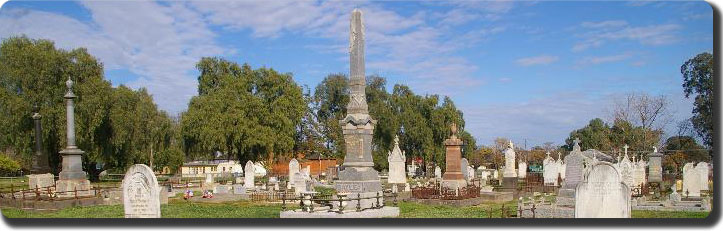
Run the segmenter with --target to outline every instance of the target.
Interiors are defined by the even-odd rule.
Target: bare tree
[[[642,127],[644,131],[662,131],[664,127],[672,121],[672,117],[669,110],[670,104],[669,100],[665,95],[653,96],[643,92],[639,93],[627,93],[624,97],[613,99],[612,112],[613,120],[622,120],[627,121],[634,125]],[[647,144],[647,133],[643,133],[643,144]]]

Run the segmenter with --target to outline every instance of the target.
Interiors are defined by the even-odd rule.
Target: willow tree
[[[225,153],[226,157],[241,160],[273,160],[276,153],[290,152],[294,146],[296,129],[306,108],[301,89],[294,81],[290,73],[283,74],[269,68],[252,69],[248,64],[241,65],[219,58],[202,58],[196,66],[200,73],[198,90],[199,94],[191,99],[188,110],[182,115],[181,128],[186,151],[191,153],[195,158],[213,158],[211,154],[217,151]]]

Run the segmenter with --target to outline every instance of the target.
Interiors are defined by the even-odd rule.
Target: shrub
[[[0,154],[0,174],[3,175],[8,175],[16,172],[20,170],[20,166],[17,161],[13,160],[7,156],[1,153]]]

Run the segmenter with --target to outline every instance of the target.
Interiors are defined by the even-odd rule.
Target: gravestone
[[[580,141],[577,137],[573,142],[573,150],[564,158],[565,168],[564,170],[560,170],[565,172],[565,176],[564,182],[559,192],[558,201],[558,205],[565,206],[574,206],[575,191],[579,183],[583,180],[584,164],[584,157],[580,148]]]
[[[436,166],[434,170],[434,177],[436,178],[440,178],[442,177],[441,168],[438,166]]]
[[[523,162],[520,162],[518,165],[518,178],[523,179],[526,177],[527,173],[527,163]]]
[[[85,152],[76,146],[75,122],[74,109],[74,99],[78,97],[73,93],[72,87],[74,83],[70,78],[66,82],[67,91],[64,97],[66,100],[66,147],[59,152],[62,158],[61,171],[58,175],[59,179],[56,183],[56,191],[59,197],[71,197],[92,195],[91,186],[90,182],[87,178],[87,173],[83,169],[83,164],[82,157]]]
[[[142,164],[135,164],[127,171],[123,180],[123,197],[125,217],[128,218],[161,218],[160,201],[160,196],[158,184],[156,177],[150,167]]]
[[[584,176],[584,181],[577,186],[575,197],[575,218],[630,218],[631,203],[630,202],[631,198],[630,189],[627,185],[623,183],[616,167],[610,163],[600,161],[591,167],[589,172]]]
[[[288,167],[289,167],[288,176],[288,181],[293,187],[294,178],[294,174],[299,172],[300,170],[300,166],[298,161],[294,158],[289,162]]]
[[[244,170],[245,174],[244,181],[244,185],[247,189],[252,190],[255,188],[254,182],[255,180],[255,167],[253,162],[249,160],[246,164]]]
[[[700,197],[700,190],[702,189],[702,185],[700,173],[695,167],[693,163],[686,163],[683,168],[683,186],[681,194],[684,196],[696,197]]]
[[[461,146],[463,145],[463,141],[457,137],[457,129],[456,124],[453,123],[451,126],[451,131],[452,133],[450,137],[444,141],[444,143],[446,150],[446,170],[443,175],[442,183],[442,187],[454,190],[467,186],[466,181],[463,173],[462,172],[461,161],[462,163],[461,152]]]
[[[654,147],[654,152],[648,155],[648,182],[652,182],[661,183],[662,181],[662,159],[663,155],[659,153],[658,154],[657,147]]]
[[[634,180],[633,175],[634,167],[634,163],[631,162],[627,153],[627,144],[625,147],[625,152],[624,156],[617,166],[620,172],[623,182],[630,187],[634,187]]]
[[[207,173],[205,176],[205,183],[214,183],[214,179],[212,174],[211,173]]]
[[[565,177],[566,179],[566,173],[565,175],[566,171],[565,172],[566,168],[566,163],[563,162],[559,167],[560,178],[564,181]]]
[[[229,194],[231,192],[232,188],[232,186],[228,185],[218,185],[213,189],[214,194]]]
[[[633,173],[633,183],[634,187],[640,187],[646,183],[645,180],[645,172],[646,162],[642,160],[639,160],[635,165]]]
[[[559,166],[556,161],[549,156],[549,152],[548,151],[548,155],[544,161],[543,159],[543,171],[544,185],[553,186],[557,186],[559,173],[560,171]]]
[[[399,140],[398,136],[395,136],[394,141],[394,146],[392,151],[388,153],[389,172],[388,179],[388,183],[395,184],[399,183],[400,184],[406,183],[405,162],[406,158],[405,154],[399,147]]]
[[[460,163],[460,172],[462,173],[463,177],[465,180],[469,180],[469,173],[467,169],[468,169],[468,164],[469,164],[467,159],[465,158],[461,158]]]
[[[307,176],[306,176],[302,173],[296,173],[294,177],[294,181],[293,185],[295,194],[299,195],[299,194],[307,191]]]
[[[232,186],[234,195],[235,194],[247,194],[247,189],[243,186],[245,185],[239,184],[235,184],[233,185]]]
[[[517,177],[517,173],[515,169],[515,165],[516,155],[512,141],[509,141],[508,148],[504,150],[505,163],[503,177],[508,178]]]
[[[468,173],[469,179],[470,181],[475,179],[475,171],[473,167],[468,167]]]
[[[701,187],[701,190],[709,190],[708,182],[709,176],[709,170],[708,163],[704,162],[699,162],[696,166],[695,168],[698,172],[701,179],[700,183]]]
[[[54,175],[50,173],[45,173],[47,174],[38,174],[28,175],[29,190],[30,189],[32,190],[37,189],[42,190],[52,186],[56,183],[55,182]]]

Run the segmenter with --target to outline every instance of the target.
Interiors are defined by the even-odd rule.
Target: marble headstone
[[[646,161],[640,160],[634,165],[633,178],[633,186],[636,187],[640,187],[645,184],[646,177],[646,173],[645,169],[646,165]]]
[[[560,172],[559,166],[555,160],[553,159],[548,155],[546,159],[542,162],[544,163],[543,168],[543,172],[544,184],[547,185],[553,186],[557,186],[558,182],[559,170]]]
[[[654,148],[654,152],[648,155],[648,182],[662,182],[662,159],[663,155],[659,153],[658,154],[657,148]]]
[[[160,201],[160,194],[157,179],[150,167],[142,164],[135,164],[129,168],[125,175],[123,182],[123,198],[125,217],[128,218],[161,218]]]
[[[584,157],[579,145],[580,141],[577,137],[574,141],[573,150],[564,158],[565,168],[566,169],[560,170],[565,172],[565,176],[563,186],[559,191],[560,196],[569,198],[568,202],[571,202],[578,184],[583,180],[584,166]],[[571,206],[572,204],[568,204]]]
[[[288,176],[288,181],[293,187],[294,178],[294,174],[299,172],[300,170],[300,166],[298,161],[294,158],[289,162],[288,167],[289,167]]]
[[[462,173],[463,177],[465,180],[469,180],[469,176],[468,165],[469,163],[467,159],[465,158],[461,158],[460,163],[460,172]]]
[[[254,189],[255,187],[254,183],[255,179],[255,167],[253,162],[249,160],[246,164],[244,170],[245,175],[244,180],[244,186],[248,189]]]
[[[405,162],[406,158],[405,154],[399,147],[399,139],[396,135],[394,141],[394,146],[392,151],[388,153],[389,172],[388,179],[388,183],[396,184],[397,183],[406,183]]]
[[[526,177],[527,173],[527,163],[523,162],[520,162],[518,165],[518,178],[524,179]]]
[[[441,168],[438,166],[436,166],[434,172],[435,179],[436,178],[440,178],[442,177]]]
[[[702,185],[700,173],[695,167],[694,163],[686,163],[683,168],[683,187],[681,192],[683,196],[698,197],[700,196],[700,190],[702,189]]]
[[[631,192],[629,187],[623,183],[616,167],[610,163],[601,161],[594,164],[586,174],[583,182],[578,184],[575,197],[575,218],[630,218],[631,212]]]
[[[37,189],[42,190],[45,188],[52,186],[55,184],[55,180],[54,175],[50,173],[45,173],[47,174],[38,174],[28,175],[28,177],[29,189],[33,190],[37,188]]]
[[[504,150],[505,163],[503,176],[506,178],[511,177],[517,177],[517,173],[515,167],[516,154],[514,150],[514,146],[511,140],[508,145],[508,148]]]

